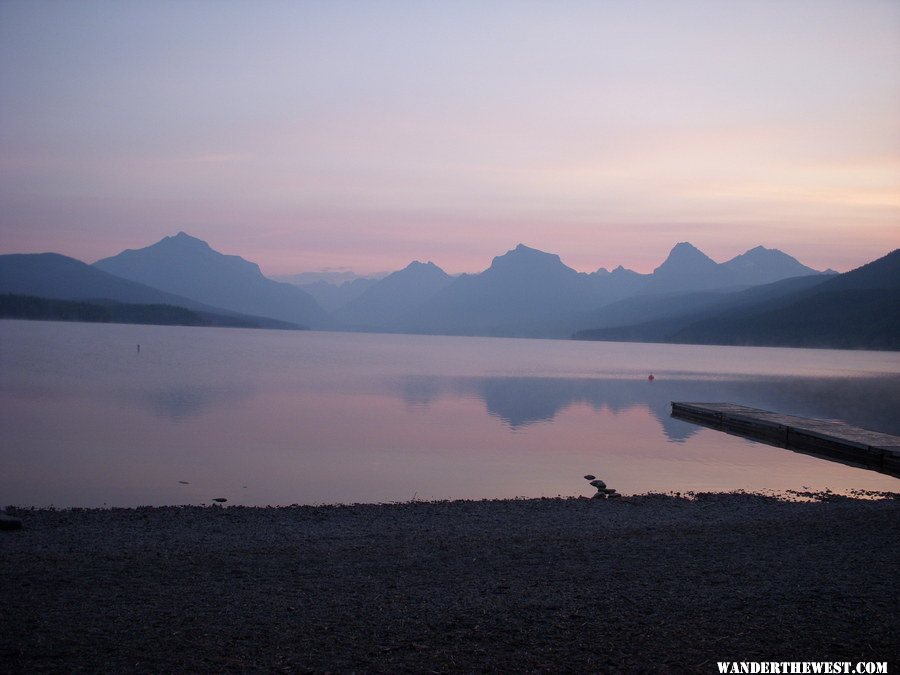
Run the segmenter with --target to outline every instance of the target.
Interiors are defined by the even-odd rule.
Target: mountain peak
[[[406,313],[414,309],[450,284],[454,279],[432,261],[424,262],[414,260],[401,270],[392,273],[374,283],[337,310],[337,316],[350,325],[356,327],[381,328],[388,327]]]
[[[770,258],[781,258],[795,260],[793,257],[776,248],[767,248],[761,245],[759,245],[741,254],[731,260],[757,259]]]
[[[424,263],[418,260],[414,260],[405,267],[404,270],[413,270],[436,269],[440,269],[436,264],[431,261],[424,262]]]
[[[414,260],[401,270],[388,275],[386,279],[399,277],[409,277],[422,279],[427,278],[450,278],[445,271],[431,261],[423,262]]]
[[[507,252],[506,255],[537,255],[550,256],[555,255],[547,253],[535,248],[519,243],[515,248]]]
[[[733,260],[742,259],[755,259],[779,257],[791,257],[777,249],[771,248],[773,249],[767,248],[761,245],[759,245],[734,258]]]
[[[565,267],[558,255],[545,252],[532,248],[520,243],[513,249],[500,256],[496,256],[492,261],[491,268],[495,269],[499,268],[520,267],[523,265],[531,265],[536,264],[548,266],[556,266]]]
[[[815,270],[804,265],[791,256],[777,249],[769,249],[760,245],[749,250],[722,264],[721,267],[730,274],[734,282],[738,284],[749,285],[772,282],[785,278],[817,274]]]
[[[696,273],[704,268],[712,269],[718,264],[689,242],[680,242],[673,247],[665,261],[653,271],[655,276],[663,275],[682,274],[687,272]]]
[[[670,252],[669,257],[676,255],[690,255],[708,257],[690,242],[679,242],[674,246]]]
[[[165,242],[183,246],[187,245],[205,249],[212,249],[207,242],[191,235],[190,235],[183,231],[179,231],[176,235],[163,238],[158,244]]]
[[[263,276],[258,265],[235,255],[225,255],[215,250],[206,242],[181,231],[142,249],[129,249],[117,255],[94,262],[94,267],[114,275],[215,307],[305,325],[326,323],[325,313],[307,293],[296,287],[270,280]]]

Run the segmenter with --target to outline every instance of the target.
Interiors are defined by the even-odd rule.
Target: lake
[[[789,489],[900,490],[900,481],[889,476],[750,441],[670,418],[670,401],[729,401],[795,415],[840,419],[862,427],[900,435],[900,354],[896,353],[229,329],[12,321],[3,320],[0,331],[0,505],[121,506],[209,503],[218,496],[232,504],[271,505],[585,495],[593,493],[582,475],[593,473],[622,493],[752,490],[781,492]]]

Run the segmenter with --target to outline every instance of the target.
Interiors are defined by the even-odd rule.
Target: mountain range
[[[395,328],[405,315],[421,306],[453,282],[453,278],[432,262],[422,263],[414,260],[404,269],[393,273],[370,285],[344,305],[335,311],[335,317],[349,327],[360,329],[391,330]]]
[[[845,274],[838,275],[810,288],[796,289],[771,301],[758,302],[702,319],[681,328],[668,337],[674,342],[773,346],[853,348],[862,345],[870,349],[900,349],[900,248],[883,257]]]
[[[312,282],[296,284],[315,299],[323,309],[329,312],[333,312],[341,308],[360,295],[373,285],[377,283],[378,279],[372,278],[356,278],[336,284],[322,279]]]
[[[577,339],[761,346],[827,347],[900,350],[900,248],[879,259],[847,273],[795,278],[752,288],[739,293],[726,294],[710,301],[708,296],[658,314],[648,321],[622,322],[618,325],[581,331],[575,334]],[[686,301],[684,295],[672,301]]]
[[[297,328],[301,326],[267,317],[248,315],[208,305],[190,298],[168,293],[146,285],[115,276],[73,258],[54,253],[0,255],[0,293],[17,296],[28,296],[67,301],[85,301],[97,304],[158,305],[185,308],[209,317],[229,317],[238,321],[233,323],[223,320],[216,325],[239,325],[266,328]]]
[[[205,242],[182,232],[144,248],[135,250],[129,249],[117,255],[97,261],[93,267],[113,275],[213,306],[247,314],[254,314],[313,328],[326,328],[332,325],[327,313],[309,294],[294,285],[274,281],[263,276],[258,265],[235,255],[224,255],[215,251]]]
[[[398,322],[398,329],[405,332],[474,335],[542,337],[562,337],[570,332],[565,324],[583,308],[597,306],[604,301],[604,280],[577,271],[564,265],[558,256],[520,245],[505,254],[494,258],[489,268],[480,274],[460,276],[425,302],[407,312]]]
[[[896,308],[900,290],[897,252],[850,273],[818,272],[780,251],[759,246],[720,264],[689,243],[681,241],[652,273],[642,274],[620,267],[583,273],[566,266],[559,257],[521,244],[499,256],[482,273],[451,276],[432,262],[415,262],[380,279],[355,278],[338,285],[322,280],[300,286],[267,279],[254,262],[215,251],[205,242],[182,232],[144,248],[126,251],[90,265],[56,254],[0,255],[0,292],[68,300],[91,300],[174,305],[208,313],[261,318],[273,327],[301,326],[321,329],[471,335],[626,340],[745,344],[793,344],[894,349],[897,341]]]

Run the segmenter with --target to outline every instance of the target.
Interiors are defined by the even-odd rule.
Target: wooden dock
[[[700,403],[672,402],[672,417],[781,447],[821,457],[876,470],[900,478],[900,437],[855,427],[838,421],[814,419],[781,414],[730,403]]]

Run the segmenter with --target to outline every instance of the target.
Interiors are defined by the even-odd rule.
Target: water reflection
[[[201,416],[217,408],[229,407],[254,396],[255,388],[251,386],[216,387],[192,385],[177,385],[175,386],[150,389],[127,390],[121,391],[121,397],[149,410],[158,417],[175,421],[180,421]]]
[[[587,404],[597,411],[608,410],[614,413],[637,407],[649,409],[670,442],[684,442],[699,431],[695,425],[670,417],[670,404],[673,400],[692,401],[732,401],[755,407],[802,416],[841,420],[853,425],[900,436],[900,419],[895,413],[900,407],[900,376],[886,376],[862,379],[786,377],[774,378],[743,377],[723,379],[676,377],[656,380],[514,377],[480,377],[408,376],[395,381],[394,390],[411,407],[427,405],[443,397],[476,397],[482,401],[488,414],[500,419],[513,431],[531,424],[553,421],[561,412],[576,404]]]
[[[531,424],[551,422],[567,408],[580,403],[587,404],[596,411],[607,410],[616,414],[638,406],[648,409],[663,428],[668,438],[673,441],[683,441],[696,433],[696,426],[670,418],[668,413],[669,401],[666,387],[653,388],[656,383],[617,379],[602,380],[571,378],[496,377],[464,378],[429,376],[411,376],[402,379],[395,384],[396,393],[411,407],[426,406],[443,397],[477,398],[482,401],[489,416],[501,419],[511,430],[519,430]]]
[[[809,458],[698,427],[669,417],[670,400],[727,401],[809,417],[834,417],[862,427],[900,435],[900,365],[894,355],[702,348],[679,346],[254,331],[0,321],[0,497],[7,503],[79,506],[196,503],[224,496],[231,503],[274,504],[496,497],[587,494],[583,475],[593,473],[626,495],[645,491],[819,488],[896,489],[894,479]],[[657,380],[646,380],[651,366]]]

